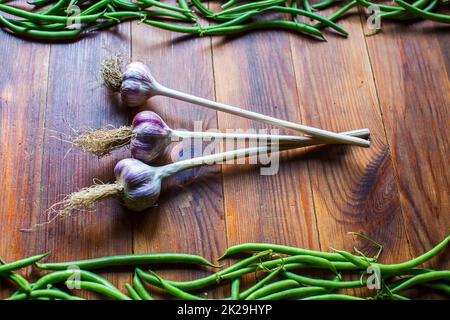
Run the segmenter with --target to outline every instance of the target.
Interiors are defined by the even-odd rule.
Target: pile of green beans
[[[229,247],[219,260],[238,255],[251,254],[226,268],[212,263],[200,256],[185,254],[151,254],[114,256],[85,260],[56,263],[44,263],[40,262],[47,254],[34,256],[9,263],[0,258],[0,278],[4,278],[18,290],[7,299],[11,300],[35,299],[40,300],[84,300],[79,295],[79,291],[88,291],[107,299],[120,300],[154,300],[154,292],[161,294],[161,291],[176,299],[195,300],[206,300],[208,290],[230,284],[230,294],[222,299],[231,300],[283,300],[287,299],[310,300],[355,300],[380,299],[409,300],[408,290],[418,286],[439,292],[450,297],[450,270],[434,270],[419,267],[445,250],[450,241],[450,235],[429,251],[409,261],[393,264],[384,264],[377,261],[377,257],[369,258],[358,252],[354,254],[340,250],[325,252],[271,244],[248,243]],[[204,277],[187,281],[174,281],[163,278],[153,270],[144,271],[143,266],[168,266],[191,266],[215,268],[216,271]],[[100,275],[91,271],[117,267],[134,268],[132,282],[125,284],[126,294]],[[16,272],[32,265],[39,269],[48,272],[32,284]],[[349,290],[368,287],[371,295],[363,297],[349,295]],[[369,282],[380,284],[376,289],[369,288]],[[377,278],[369,278],[374,270]]]
[[[323,28],[329,28],[346,38],[349,33],[335,22],[340,19],[356,6],[379,9],[378,19],[403,21],[408,20],[424,19],[442,23],[450,23],[450,15],[434,12],[445,0],[417,0],[411,3],[400,0],[395,0],[396,6],[388,5],[366,0],[325,0],[312,3],[308,0],[285,0],[229,1],[220,6],[214,5],[214,1],[190,0],[179,0],[177,6],[154,0],[94,0],[90,1],[78,0],[36,0],[28,3],[33,7],[26,9],[18,8],[8,4],[9,0],[0,0],[0,27],[16,35],[30,39],[52,41],[75,40],[89,33],[105,29],[130,20],[137,20],[147,25],[175,32],[189,34],[196,36],[213,35],[221,36],[244,33],[252,30],[271,29],[281,29],[303,34],[324,41]],[[328,16],[319,12],[329,10],[341,6]],[[218,8],[213,10],[209,7]]]

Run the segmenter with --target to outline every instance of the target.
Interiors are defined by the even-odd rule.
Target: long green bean
[[[270,294],[259,298],[259,300],[273,300],[292,299],[296,299],[307,296],[328,293],[328,290],[320,287],[302,287],[300,288],[295,288],[282,291]]]
[[[185,254],[144,254],[140,255],[121,255],[84,260],[58,263],[46,263],[42,264],[38,263],[36,264],[39,268],[47,270],[63,270],[72,266],[76,266],[85,270],[91,270],[117,266],[131,266],[151,264],[181,263],[203,265],[213,267],[218,267],[201,256]]]
[[[415,285],[432,281],[439,280],[443,280],[450,281],[450,271],[444,270],[446,271],[435,271],[429,272],[422,274],[417,275],[410,278],[396,286],[390,289],[390,292],[394,294],[407,289]]]
[[[302,298],[298,300],[364,300],[366,299],[354,296],[342,294],[320,294],[322,295],[318,295]]]
[[[84,299],[70,295],[61,291],[57,290],[50,289],[46,289],[44,290],[40,290],[32,291],[29,293],[21,293],[14,295],[7,299],[8,300],[18,300],[35,299],[44,298],[42,297],[49,298],[65,300],[84,300]]]
[[[282,280],[272,283],[261,288],[257,290],[251,294],[246,297],[246,300],[254,300],[262,298],[278,292],[281,292],[291,288],[298,287],[301,285],[297,282],[291,279],[285,279],[287,280]]]

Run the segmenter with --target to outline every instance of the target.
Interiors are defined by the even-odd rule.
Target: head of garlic
[[[132,156],[144,162],[150,162],[163,153],[165,148],[171,143],[172,135],[172,131],[162,119],[156,113],[149,111],[141,111],[134,117],[132,125],[133,138],[130,142]]]
[[[132,62],[126,66],[122,76],[122,82],[120,87],[120,91],[123,103],[127,106],[132,107],[142,106],[149,98],[156,94],[156,90],[159,85],[152,75],[148,67],[144,64],[140,62]]]
[[[114,169],[114,173],[116,178],[116,184],[120,186],[122,190],[121,195],[121,199],[126,207],[134,211],[141,211],[153,207],[157,201],[159,197],[161,189],[161,182],[163,177],[160,169],[147,165],[136,159],[127,158],[122,160],[117,163]]]

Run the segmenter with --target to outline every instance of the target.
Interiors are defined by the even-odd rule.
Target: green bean
[[[385,11],[389,12],[394,11],[394,12],[398,10],[398,7],[396,6],[392,6],[380,4],[376,4],[366,0],[356,0],[357,3],[362,6],[367,7],[378,7],[381,11]]]
[[[333,21],[334,22],[341,18],[342,16],[354,7],[358,5],[357,4],[356,0],[352,0],[344,6],[338,10],[330,16],[328,18],[329,21]],[[315,28],[320,28],[324,27],[324,24],[323,23],[319,23],[313,26],[317,27]]]
[[[296,288],[274,293],[269,295],[264,296],[258,299],[259,300],[273,300],[296,299],[302,297],[309,296],[307,295],[323,294],[329,292],[325,289],[320,287],[303,287],[299,288]]]
[[[157,7],[168,10],[183,13],[192,13],[192,11],[177,7],[165,4],[158,1],[152,0],[138,0],[141,2],[147,5],[151,5]]]
[[[354,265],[364,269],[369,267],[370,266],[370,262],[360,258],[361,257],[356,257],[350,253],[345,251],[334,249],[332,249],[336,252],[341,255],[350,262],[354,264]]]
[[[398,272],[404,270],[412,269],[417,266],[426,262],[435,256],[443,250],[447,246],[450,241],[450,235],[448,235],[443,241],[427,252],[418,257],[402,263],[394,264],[377,264],[379,263],[372,264],[379,267],[381,271],[386,272]]]
[[[109,4],[111,0],[101,0],[85,10],[80,13],[80,16],[84,16],[89,15],[103,9]]]
[[[214,16],[214,12],[213,12],[204,6],[200,0],[192,0],[192,4],[207,18],[212,17]]]
[[[303,0],[303,6],[305,10],[309,12],[313,12],[313,8],[310,3],[309,0]]]
[[[229,247],[225,252],[218,260],[224,259],[226,257],[240,253],[247,252],[268,250],[272,250],[273,252],[285,254],[290,255],[309,255],[318,257],[334,261],[345,261],[347,260],[337,253],[322,252],[318,251],[298,248],[281,245],[271,244],[245,243]]]
[[[417,275],[410,278],[396,286],[391,289],[390,288],[390,292],[394,294],[407,289],[415,285],[431,281],[440,280],[445,280],[450,281],[450,271],[446,270],[444,271],[435,271],[429,272],[422,274]]]
[[[12,271],[6,273],[2,276],[5,276],[11,281],[15,283],[23,290],[27,292],[29,292],[31,289],[29,282],[24,278],[20,275]],[[6,263],[0,256],[0,265],[5,265]],[[2,275],[0,273],[0,275],[1,277]]]
[[[10,263],[6,264],[1,264],[0,267],[0,275],[2,274],[6,274],[12,271],[23,268],[35,264],[35,263],[48,255],[48,253],[38,255],[27,258]]]
[[[325,25],[330,27],[334,29],[345,36],[348,36],[348,32],[344,29],[335,23],[319,15],[304,10],[292,8],[277,6],[273,6],[263,10],[271,11],[275,11],[279,12],[290,13],[305,16],[323,23]]]
[[[77,269],[67,269],[69,270],[58,271],[48,274],[42,277],[36,282],[31,286],[32,290],[36,290],[38,289],[45,288],[49,285],[54,285],[52,284],[64,282],[73,277],[78,277],[82,280],[90,282],[95,282],[103,285],[117,290],[112,283],[100,276],[91,272],[85,270]]]
[[[143,254],[139,255],[122,255],[106,257],[84,260],[59,263],[54,263],[36,264],[39,268],[47,270],[63,270],[72,266],[76,266],[82,269],[89,270],[99,269],[108,267],[119,266],[130,266],[152,264],[178,263],[195,264],[204,265],[212,267],[218,267],[201,256],[186,254]]]
[[[217,27],[205,30],[200,34],[207,35],[227,35],[256,30],[267,29],[281,29],[293,31],[309,35],[324,40],[323,33],[322,35],[321,31],[312,26],[291,21],[277,20],[273,20],[269,21],[260,21],[243,25],[224,27],[223,28]]]
[[[272,283],[261,288],[257,290],[251,294],[246,297],[246,300],[256,300],[275,293],[284,291],[284,290],[296,287],[298,287],[301,285],[299,283],[293,280],[289,279],[285,280],[282,280]]]
[[[172,285],[158,276],[157,274],[151,271],[150,272],[151,274],[157,278],[157,279],[165,290],[169,293],[175,297],[186,300],[206,300],[202,298],[188,293]]]
[[[221,9],[226,9],[230,7],[235,5],[236,4],[242,0],[231,0],[227,2],[221,6],[223,8]]]
[[[270,272],[265,278],[260,281],[259,281],[253,286],[249,288],[245,291],[241,293],[240,297],[242,298],[240,299],[245,299],[250,295],[261,288],[268,283],[274,278],[278,275],[281,270],[281,268],[279,268],[274,271]]]
[[[133,286],[139,295],[143,300],[154,300],[154,298],[149,294],[136,271],[133,278]]]
[[[98,293],[113,299],[120,300],[131,300],[129,297],[122,293],[118,290],[114,290],[111,288],[101,284],[92,282],[68,280],[65,283],[66,286],[71,289],[74,288],[90,291]]]
[[[28,19],[35,22],[49,22],[66,23],[74,19],[75,17],[66,17],[51,15],[45,15],[36,13],[32,13],[24,10],[8,6],[0,4],[0,11],[2,11],[15,16],[23,18]],[[80,15],[76,17],[76,18],[77,22],[82,23],[86,23],[95,21],[101,17],[103,13],[98,14],[82,16]]]
[[[240,288],[241,280],[240,278],[236,278],[232,280],[231,287],[231,299],[234,300],[240,300]]]
[[[60,13],[60,11],[64,10],[65,8],[69,6],[70,2],[70,0],[59,0],[55,5],[47,10],[39,12],[41,13],[39,14],[46,15],[52,15]]]
[[[284,275],[288,278],[296,281],[301,284],[305,285],[316,286],[320,287],[337,289],[350,288],[356,288],[365,286],[365,281],[336,281],[320,279],[316,279],[299,275],[289,272],[284,272]]]
[[[414,14],[417,16],[433,21],[443,23],[450,24],[450,15],[434,13],[428,12],[417,8],[401,0],[394,0],[395,2],[405,9],[405,10]]]
[[[298,300],[364,300],[366,299],[354,296],[342,294],[320,294],[322,295],[318,295],[302,298]]]
[[[337,1],[335,0],[325,0],[321,2],[313,5],[312,6],[313,9],[320,10],[324,9],[332,5]]]
[[[7,299],[8,300],[17,300],[36,299],[43,298],[43,297],[47,298],[51,298],[65,300],[85,300],[83,299],[78,297],[72,296],[68,294],[58,290],[48,289],[44,289],[46,290],[39,290],[33,291],[29,293],[21,293],[13,296]]]
[[[126,288],[130,296],[133,300],[142,300],[142,298],[140,296],[132,286],[127,283],[126,285],[125,283],[125,288]]]
[[[408,14],[405,9],[400,7],[398,10],[384,13],[380,14],[380,18],[385,19],[404,19],[408,17],[414,17],[414,15]],[[418,0],[413,3],[413,6],[420,8],[422,8],[428,4],[429,0]]]
[[[256,9],[260,9],[266,7],[275,5],[282,4],[286,1],[284,0],[265,0],[263,1],[253,2],[249,3],[236,7],[224,10],[218,13],[214,14],[216,16],[220,16],[233,14]]]

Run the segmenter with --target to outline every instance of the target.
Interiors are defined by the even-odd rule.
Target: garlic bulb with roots
[[[62,202],[56,204],[53,208],[59,216],[69,215],[72,210],[90,208],[97,202],[109,198],[117,198],[121,200],[126,207],[134,211],[142,211],[155,205],[160,195],[162,180],[168,177],[185,170],[201,166],[219,163],[240,158],[253,156],[264,153],[299,148],[299,142],[292,142],[279,145],[277,144],[271,144],[258,147],[239,149],[175,162],[164,166],[154,167],[146,164],[136,159],[123,159],[116,164],[114,171],[116,182],[111,184],[98,184],[68,195]],[[362,130],[347,133],[356,136],[364,137],[368,135],[368,131]],[[314,144],[314,139],[310,138],[309,145],[306,140],[301,146],[303,147]],[[60,208],[55,210],[56,207]]]
[[[124,104],[130,107],[135,107],[143,105],[147,99],[159,95],[168,97],[195,104],[215,110],[232,114],[254,120],[304,133],[316,138],[323,140],[323,143],[336,143],[349,144],[364,147],[369,147],[371,142],[360,138],[332,132],[279,119],[269,116],[198,97],[169,88],[159,83],[152,74],[149,68],[144,64],[140,62],[133,62],[127,65],[123,74],[116,58],[111,58],[103,63],[103,69],[104,81],[107,86],[120,93]]]
[[[108,128],[93,130],[89,130],[74,138],[72,142],[84,151],[92,153],[100,157],[107,155],[112,151],[130,144],[132,157],[140,160],[144,162],[149,163],[163,153],[166,147],[173,141],[179,141],[185,139],[203,139],[207,140],[216,139],[225,139],[248,140],[270,143],[268,142],[279,142],[280,144],[291,143],[298,143],[298,148],[305,144],[310,145],[324,143],[320,139],[301,136],[279,135],[244,133],[223,133],[210,131],[206,132],[174,130],[169,127],[160,116],[151,111],[143,111],[136,114],[134,118],[131,126],[123,126],[119,128]],[[351,136],[367,138],[369,134],[368,130],[359,130],[342,133]]]

